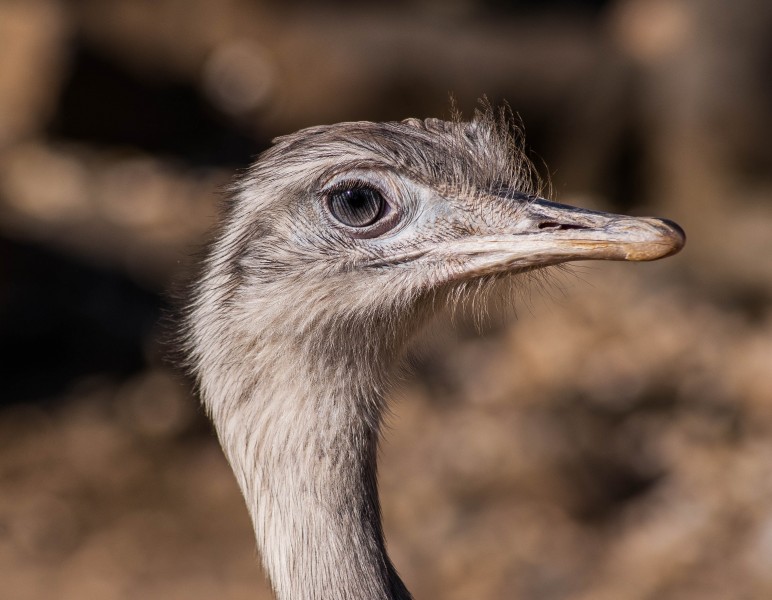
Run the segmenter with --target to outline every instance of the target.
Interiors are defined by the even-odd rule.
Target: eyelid
[[[343,191],[360,187],[364,187],[372,189],[380,193],[388,203],[389,194],[386,193],[382,186],[363,177],[352,176],[346,177],[335,178],[330,182],[326,183],[321,189],[321,195],[327,196],[335,192]]]

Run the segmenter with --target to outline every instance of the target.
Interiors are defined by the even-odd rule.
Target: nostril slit
[[[587,227],[581,225],[573,224],[561,224],[557,222],[551,221],[546,221],[538,224],[539,229],[569,230],[574,230],[587,229]]]

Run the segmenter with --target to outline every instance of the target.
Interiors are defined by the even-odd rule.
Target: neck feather
[[[377,487],[376,458],[383,399],[372,379],[358,383],[351,376],[351,359],[323,367],[303,352],[261,345],[259,355],[230,361],[217,378],[202,377],[203,397],[245,498],[252,519],[260,553],[278,600],[408,600],[410,596],[394,569],[385,551]],[[250,364],[269,366],[246,372]],[[260,359],[272,357],[273,363]],[[282,356],[278,365],[275,356]]]

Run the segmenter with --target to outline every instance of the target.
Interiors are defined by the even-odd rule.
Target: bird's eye
[[[331,192],[328,196],[329,209],[334,218],[345,225],[359,228],[371,225],[384,215],[387,204],[380,192],[368,186],[357,186]]]

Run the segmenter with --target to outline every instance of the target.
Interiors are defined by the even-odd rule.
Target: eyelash
[[[335,183],[331,187],[324,189],[324,195],[327,196],[340,192],[346,191],[358,188],[368,188],[379,192],[385,199],[385,195],[381,192],[379,188],[364,180],[360,179],[347,179]]]

